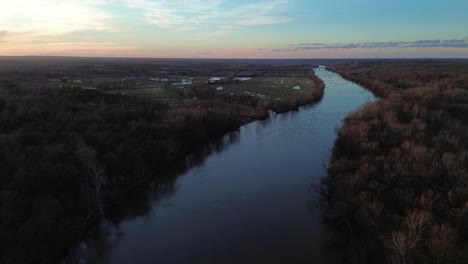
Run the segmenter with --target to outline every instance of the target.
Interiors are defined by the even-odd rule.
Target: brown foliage
[[[385,98],[377,102],[367,104],[346,119],[337,139],[327,177],[323,181],[323,195],[327,206],[326,220],[335,226],[349,226],[341,229],[345,238],[349,238],[350,229],[353,236],[349,242],[360,244],[359,261],[370,263],[384,262],[395,263],[467,263],[468,255],[465,249],[468,244],[468,154],[468,88],[468,68],[464,63],[443,64],[447,69],[429,63],[424,66],[405,62],[388,64],[369,63],[362,65],[337,65],[333,69],[346,77],[363,85]]]

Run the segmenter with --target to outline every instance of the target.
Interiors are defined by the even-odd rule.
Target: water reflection
[[[258,125],[256,126],[257,130],[257,134],[259,134],[261,131],[263,129],[271,124],[273,116],[277,115],[276,114],[275,112],[271,111],[269,111],[269,116],[268,118],[257,121],[256,121]]]
[[[198,167],[202,167],[206,158],[214,153],[218,154],[222,152],[229,146],[239,141],[239,131],[234,131],[220,138],[215,140],[198,150],[190,154],[186,157],[186,161],[183,165],[184,169],[192,169]],[[179,175],[186,171],[178,171],[176,175]]]
[[[227,147],[238,142],[240,133],[239,131],[234,131],[216,139],[188,155],[184,162],[176,165],[171,170],[166,172],[147,185],[141,186],[136,194],[116,203],[107,205],[105,212],[105,218],[97,229],[93,234],[93,237],[80,243],[75,248],[71,249],[69,255],[61,262],[65,264],[86,263],[93,263],[97,260],[101,263],[111,263],[109,256],[109,252],[118,245],[119,239],[125,235],[120,226],[122,222],[144,217],[144,221],[151,221],[153,208],[158,207],[167,207],[172,206],[168,203],[160,203],[163,197],[170,196],[174,194],[177,190],[175,183],[176,177],[183,174],[188,170],[203,167],[205,159],[214,153],[218,154],[223,152]],[[269,121],[265,120],[258,121],[260,127],[265,127]]]
[[[349,112],[356,109],[372,96],[359,87],[326,70],[317,70],[317,74],[326,83],[325,96],[319,104],[284,114],[271,114],[269,119],[253,122],[188,156],[185,162],[177,170],[153,183],[133,199],[108,210],[108,221],[104,222],[98,235],[80,245],[71,259],[89,263],[232,263],[336,263],[336,255],[323,247],[330,232],[321,224],[318,210],[311,210],[311,198],[318,197],[311,186],[317,185],[326,172],[326,168],[336,136],[335,132]]]

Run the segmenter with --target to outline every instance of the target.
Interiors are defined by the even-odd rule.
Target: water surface
[[[116,226],[107,229],[106,234],[82,244],[79,251],[84,255],[80,259],[85,263],[165,263],[333,263],[338,261],[335,253],[324,248],[327,238],[327,229],[319,222],[320,211],[309,206],[317,199],[317,194],[312,187],[324,175],[338,129],[347,115],[374,97],[362,88],[323,68],[317,68],[316,73],[326,84],[324,99],[314,106],[304,107],[296,112],[273,115],[268,120],[255,122],[242,127],[239,132],[226,136],[220,144],[226,146],[202,158],[203,162],[176,177],[169,187],[160,184],[157,193],[145,194],[143,199],[129,202],[127,215],[123,215]]]

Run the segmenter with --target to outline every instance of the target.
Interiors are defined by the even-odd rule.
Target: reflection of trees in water
[[[256,121],[256,127],[255,125],[257,135],[260,134],[263,129],[270,125],[273,121],[273,118],[277,115],[272,111],[269,112],[269,116],[268,118]]]
[[[235,131],[228,134],[209,143],[199,150],[187,155],[185,164],[183,164],[184,169],[185,169],[182,173],[189,169],[195,168],[203,166],[205,161],[211,154],[216,153],[220,153],[226,149],[229,146],[239,141],[239,132]]]
[[[109,251],[119,243],[119,238],[124,235],[119,225],[124,221],[129,221],[141,217],[151,218],[151,213],[153,209],[158,207],[163,197],[168,197],[176,192],[175,183],[178,177],[193,168],[202,167],[209,156],[214,153],[221,153],[229,146],[239,141],[239,132],[236,131],[228,134],[211,142],[202,148],[186,156],[185,161],[174,165],[171,170],[159,176],[153,181],[146,185],[141,186],[136,190],[132,190],[135,194],[126,199],[119,200],[118,203],[109,204],[105,209],[105,219],[89,239],[83,241],[73,249],[71,249],[69,255],[61,262],[66,264],[77,263],[94,263],[93,261],[99,259],[100,263],[110,263]]]
[[[99,263],[107,264],[112,262],[111,261],[109,253],[113,247],[117,246],[119,239],[123,234],[118,224],[115,224],[108,221],[103,221],[98,229],[95,233],[93,239],[81,242],[75,249],[71,250],[70,254],[62,261],[63,264],[88,263],[95,263],[94,260],[99,259]]]

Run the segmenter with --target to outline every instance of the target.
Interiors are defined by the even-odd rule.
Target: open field
[[[110,94],[117,94],[131,96],[135,96],[145,98],[155,98],[153,99],[162,98],[180,98],[180,93],[176,92],[182,88],[174,86],[155,83],[147,83],[142,85],[138,85],[134,88],[130,88],[124,89],[120,88],[118,89],[105,91]]]
[[[13,82],[28,89],[43,88],[59,88],[63,89],[80,88],[89,88],[102,90],[114,94],[134,95],[153,98],[162,97],[184,98],[201,97],[199,93],[193,91],[193,86],[202,87],[206,92],[221,86],[226,87],[226,92],[238,94],[248,91],[250,95],[261,95],[269,98],[294,99],[302,96],[310,91],[312,82],[306,77],[317,64],[309,60],[287,60],[283,61],[265,60],[174,60],[142,59],[59,58],[46,57],[0,57],[0,81]],[[219,84],[206,85],[208,80],[214,76],[227,80]],[[231,79],[237,76],[242,77],[252,77],[251,80],[237,83]],[[301,86],[301,90],[291,90],[295,86]],[[181,84],[184,80],[190,83]]]
[[[249,80],[227,84],[212,85],[208,86],[210,90],[215,90],[219,95],[226,94],[245,95],[254,96],[270,100],[274,100],[285,99],[290,100],[305,97],[311,94],[315,88],[315,84],[310,78],[292,77],[255,77]],[[158,83],[152,83],[138,84],[135,88],[129,89],[118,89],[107,91],[111,94],[118,94],[148,98],[187,98],[193,96],[191,89],[191,85],[163,84]],[[222,90],[216,90],[218,87],[222,87]],[[296,89],[292,88],[299,87]]]
[[[276,99],[294,99],[306,96],[312,92],[315,86],[314,82],[310,78],[292,77],[254,77],[252,79],[226,85],[221,85],[218,87],[223,87],[222,93],[249,94],[262,97],[273,100]],[[297,90],[293,89],[293,87],[301,87]]]
[[[123,95],[134,96],[150,98],[161,98],[170,97],[170,96],[167,90],[163,87],[157,86],[153,86],[155,87],[146,88],[126,89],[121,89],[107,92],[110,94],[119,94]]]

